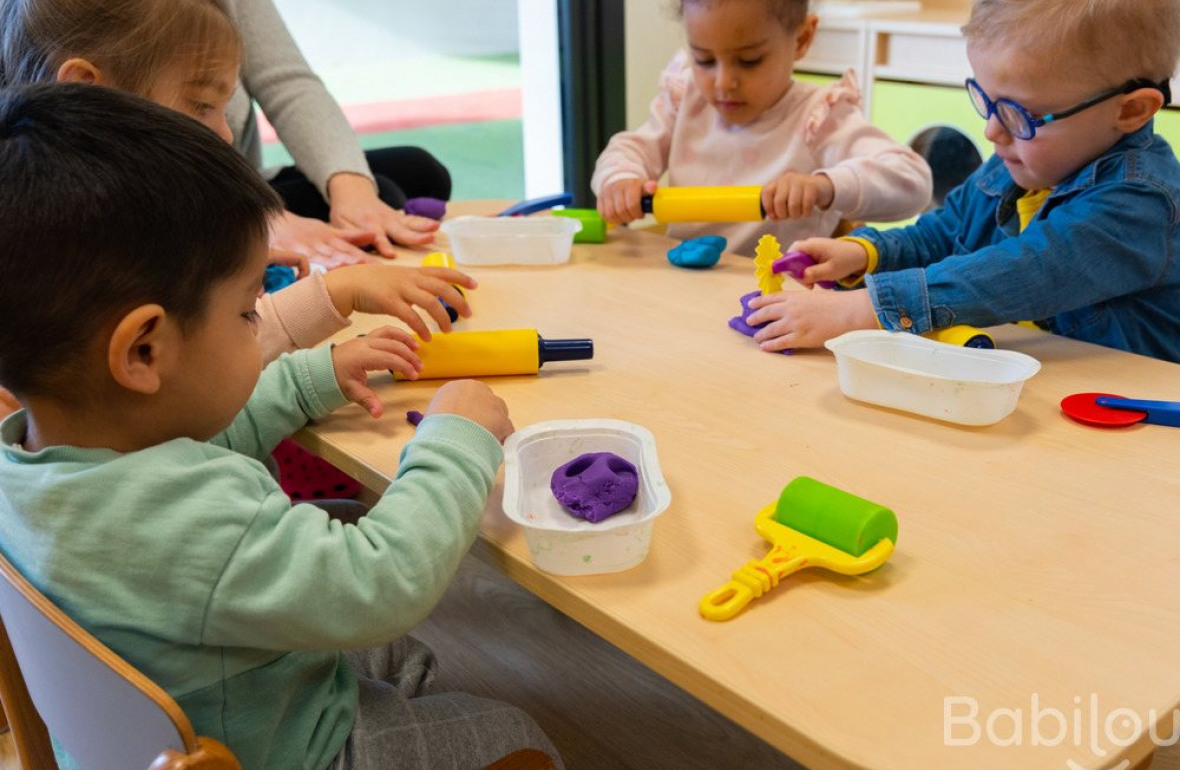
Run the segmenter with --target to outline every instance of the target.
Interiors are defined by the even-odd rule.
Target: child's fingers
[[[350,379],[343,384],[341,388],[342,392],[348,400],[361,406],[374,418],[380,417],[383,412],[383,405],[376,393],[367,386],[367,382],[354,379]]]
[[[392,326],[381,326],[368,333],[365,340],[390,340],[400,342],[404,344],[412,350],[417,350],[418,344],[414,337],[403,330]]]
[[[359,363],[364,366],[367,371],[375,371],[387,369],[390,357],[394,357],[408,364],[415,370],[421,370],[422,366],[421,360],[418,354],[411,346],[408,340],[381,338],[374,338],[369,340],[370,352],[362,357]]]
[[[468,289],[474,289],[478,288],[478,283],[473,277],[457,269],[437,267],[420,267],[422,273],[450,285],[458,285]]]
[[[370,371],[392,371],[409,379],[416,379],[422,368],[421,360],[406,343],[397,340],[377,338],[371,334],[365,337],[365,348],[354,352],[348,363],[349,380],[357,379],[366,380],[364,373]]]
[[[814,203],[814,191],[810,185],[805,183],[801,183],[796,186],[795,193],[793,197],[792,218],[804,218],[811,215]]]
[[[471,316],[473,312],[465,296],[453,286],[448,285],[446,289],[438,296],[459,313],[461,317],[467,318]]]
[[[414,380],[418,379],[419,373],[422,369],[422,365],[419,359],[415,356],[413,360],[404,359],[397,356],[390,356],[385,364],[380,368],[402,375],[405,379]]]
[[[428,313],[438,325],[442,332],[449,333],[452,329],[451,321],[440,299],[440,295],[447,292],[441,290],[438,294],[426,291],[420,291],[407,298],[411,305],[419,307]],[[418,324],[422,323],[421,319],[412,308],[406,308],[406,314],[417,319]],[[428,331],[424,337],[423,331],[414,324],[410,324],[423,339],[430,339]],[[400,316],[409,323],[408,317]]]
[[[775,352],[799,346],[791,340],[795,337],[790,332],[770,339],[758,342],[760,349],[767,352]]]
[[[644,193],[643,185],[636,184],[628,187],[627,192],[627,213],[630,221],[634,221],[643,218],[644,214],[642,204],[642,200]]]
[[[776,185],[774,181],[762,187],[761,196],[761,205],[766,217],[773,220],[780,218],[776,215],[775,206]]]

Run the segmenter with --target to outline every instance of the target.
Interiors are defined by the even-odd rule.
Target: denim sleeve
[[[883,231],[865,227],[854,230],[850,235],[867,239],[875,245],[878,251],[878,263],[873,273],[877,274],[931,265],[954,253],[956,239],[961,239],[964,223],[970,220],[970,212],[979,208],[978,204],[971,210],[972,193],[977,188],[974,175],[950,193],[942,207],[922,215],[913,225]]]
[[[1090,187],[1033,222],[1020,235],[944,260],[899,270],[896,250],[891,273],[882,248],[882,266],[865,280],[882,327],[920,333],[958,323],[986,326],[1023,320],[1037,320],[1151,288],[1166,276],[1172,256],[1169,234],[1176,221],[1176,210],[1166,191],[1146,181],[1124,182]]]

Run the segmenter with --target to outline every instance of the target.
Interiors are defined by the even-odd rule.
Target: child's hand
[[[625,179],[606,185],[601,191],[597,201],[598,211],[609,224],[625,224],[643,218],[641,199],[643,195],[654,195],[658,188],[657,181],[651,180]]]
[[[852,291],[784,292],[752,298],[748,306],[757,310],[746,319],[750,326],[770,322],[753,336],[763,351],[774,352],[790,348],[818,347],[828,340],[845,332],[857,329],[875,329],[879,327],[867,290]]]
[[[0,420],[19,410],[21,407],[13,394],[0,386]]]
[[[382,265],[353,265],[329,272],[324,277],[328,291],[337,310],[342,316],[348,316],[354,311],[395,316],[407,324],[422,340],[431,340],[431,332],[413,306],[421,307],[436,321],[443,332],[451,331],[451,321],[439,299],[444,300],[464,317],[471,316],[471,310],[465,298],[452,284],[460,285],[468,289],[475,289],[478,285],[473,278],[457,270],[433,267],[417,268]]]
[[[277,249],[272,247],[269,252],[268,259],[268,265],[280,265],[292,268],[295,270],[297,278],[304,278],[310,273],[310,264],[307,256],[299,253]]]
[[[343,394],[351,401],[360,405],[375,418],[380,417],[383,411],[383,405],[367,384],[367,372],[372,371],[393,371],[408,379],[417,379],[422,363],[415,351],[418,346],[417,340],[404,331],[390,327],[381,327],[364,336],[335,345],[332,349],[332,359],[337,381]]]
[[[458,380],[446,383],[436,392],[425,413],[426,417],[435,414],[454,414],[471,420],[483,426],[502,443],[515,429],[509,418],[506,404],[483,383],[473,380]]]
[[[394,258],[398,255],[393,244],[420,245],[432,242],[439,223],[431,218],[409,215],[391,207],[379,198],[371,180],[358,174],[340,173],[333,176],[329,182],[331,205],[330,220],[335,227],[367,233],[378,253],[385,258]]]
[[[868,255],[864,247],[855,241],[826,238],[810,238],[790,244],[788,251],[802,251],[808,254],[817,264],[807,268],[800,283],[810,288],[820,281],[835,281],[866,271],[868,263]]]
[[[301,254],[329,270],[345,265],[366,263],[380,261],[377,257],[365,253],[360,247],[371,245],[375,237],[367,231],[337,229],[322,221],[298,216],[290,212],[286,212],[272,221],[270,242],[271,252]]]
[[[793,219],[810,217],[815,209],[827,209],[834,200],[834,185],[825,174],[810,174],[786,173],[766,185],[762,191],[762,205],[767,217],[772,220]]]

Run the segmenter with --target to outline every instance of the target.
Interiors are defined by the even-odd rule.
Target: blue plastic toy
[[[524,200],[500,212],[497,216],[501,217],[516,216],[522,216],[561,206],[569,206],[573,200],[572,194],[566,192],[553,195]]]
[[[668,252],[668,259],[672,264],[682,267],[700,269],[712,267],[719,261],[722,253],[727,248],[727,240],[720,236],[705,236],[687,240],[672,249]]]

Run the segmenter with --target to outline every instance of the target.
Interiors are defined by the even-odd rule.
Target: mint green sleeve
[[[311,504],[291,505],[279,495],[268,495],[230,557],[211,594],[202,631],[202,644],[295,650],[316,650],[371,646],[401,636],[421,621],[439,600],[474,540],[495,475],[503,455],[498,441],[480,425],[455,415],[437,415],[425,419],[400,456],[398,475],[377,504],[355,525],[342,524]]]
[[[282,356],[265,368],[249,401],[227,429],[211,439],[210,443],[261,460],[271,453],[280,441],[304,426],[308,420],[324,416],[347,403],[336,380],[329,346],[300,351]]]

